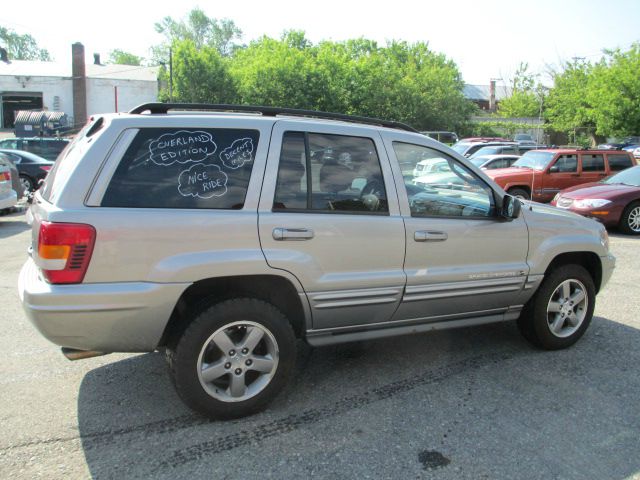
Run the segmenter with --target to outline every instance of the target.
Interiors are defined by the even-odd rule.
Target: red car
[[[485,171],[494,181],[510,194],[517,197],[542,202],[550,202],[558,192],[574,186],[598,181],[608,176],[637,164],[636,160],[629,152],[610,150],[545,149],[528,151],[509,168],[490,170]]]
[[[608,226],[617,226],[625,233],[635,235],[640,234],[640,166],[636,166],[620,172],[597,183],[591,183],[569,188],[557,194],[551,204],[562,209],[567,209],[584,216],[593,218]]]

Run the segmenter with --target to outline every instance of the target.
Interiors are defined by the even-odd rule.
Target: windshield
[[[622,184],[634,186],[640,186],[640,166],[634,166],[636,167],[629,168],[618,173],[603,180],[602,182],[608,184]]]
[[[453,150],[460,154],[464,153],[471,144],[469,143],[458,142],[451,147]]]
[[[475,157],[485,155],[493,155],[501,153],[501,151],[505,148],[502,146],[486,146],[478,149],[471,157]]]
[[[530,168],[540,171],[544,170],[548,165],[553,158],[555,154],[554,152],[534,151],[527,152],[511,166],[513,167]]]

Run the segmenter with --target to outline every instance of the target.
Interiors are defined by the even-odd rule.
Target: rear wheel
[[[530,195],[525,189],[519,188],[512,188],[507,192],[511,195],[517,198],[526,200],[530,200]]]
[[[565,348],[573,344],[584,334],[591,320],[595,305],[595,286],[589,273],[582,267],[578,265],[565,265],[559,267],[546,276],[535,295],[527,304],[518,321],[518,325],[524,337],[536,346],[550,350]]]
[[[197,316],[184,332],[174,348],[169,351],[172,375],[178,394],[189,407],[208,417],[222,419],[249,415],[261,410],[280,392],[290,377],[295,360],[295,337],[291,326],[283,314],[272,305],[256,299],[243,298],[230,300],[215,304]]]
[[[25,194],[32,192],[34,189],[34,184],[33,180],[29,177],[25,175],[20,175],[20,180],[23,190]]]
[[[627,234],[636,235],[640,235],[640,202],[636,201],[628,205],[624,210],[620,220],[619,226],[622,231]]]

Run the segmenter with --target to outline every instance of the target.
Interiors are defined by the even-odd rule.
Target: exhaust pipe
[[[100,356],[106,355],[110,352],[87,351],[85,350],[71,349],[73,348],[62,347],[61,349],[64,356],[68,359],[72,361],[90,358]]]

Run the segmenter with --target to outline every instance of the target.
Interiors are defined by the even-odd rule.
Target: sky
[[[329,0],[315,1],[293,0],[233,0],[224,2],[217,0],[111,0],[107,2],[32,0],[23,4],[14,0],[6,0],[0,12],[0,25],[21,34],[28,33],[59,62],[71,62],[71,44],[78,41],[84,44],[89,62],[95,52],[105,60],[112,49],[120,49],[144,57],[150,57],[149,48],[161,42],[163,38],[154,31],[154,24],[166,16],[181,20],[193,7],[201,7],[209,17],[232,19],[243,32],[242,44],[265,35],[278,39],[284,30],[304,30],[308,39],[314,43],[324,40],[340,41],[360,37],[375,40],[381,45],[389,40],[426,41],[431,49],[445,55],[457,64],[466,83],[487,85],[491,78],[508,85],[521,62],[528,63],[530,72],[536,74],[546,83],[550,81],[546,72],[575,57],[597,62],[604,49],[626,48],[640,40],[640,0],[452,0],[442,1],[420,0],[367,1]]]

